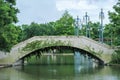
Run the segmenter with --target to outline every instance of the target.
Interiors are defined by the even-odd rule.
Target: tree
[[[23,28],[24,33],[25,37],[24,35],[25,39],[27,39],[31,37],[39,35],[40,27],[39,29],[39,24],[37,24],[33,22],[29,25],[24,25],[22,26]]]
[[[109,17],[111,24],[110,25],[112,26],[108,26],[113,29],[114,43],[114,45],[120,45],[120,34],[119,36],[120,32],[120,0],[118,0],[117,4],[113,6],[114,12],[109,12]]]
[[[15,26],[16,25],[11,24],[7,26],[6,26],[3,28],[2,29],[0,35],[0,50],[5,51],[10,51],[11,47],[16,44],[17,44],[19,40],[19,36],[21,32],[22,32],[20,28]]]
[[[74,25],[73,27],[74,20],[70,14],[69,15],[68,11],[65,11],[65,12],[60,19],[55,22],[55,34],[58,35],[73,35],[74,33]]]
[[[91,21],[87,24],[89,24],[90,30],[90,38],[95,39],[93,40],[98,40],[99,36],[99,31],[98,31],[100,23],[99,25],[99,22],[93,23]],[[82,35],[86,36],[86,25],[82,25],[81,31],[80,29],[81,35]]]
[[[109,23],[106,27],[106,31],[108,28],[108,31],[109,29],[108,34],[111,33],[110,36],[111,34],[111,41],[113,41],[113,46],[120,46],[120,0],[118,0],[117,4],[113,6],[114,12],[110,12],[109,10],[109,14],[110,24]],[[119,49],[115,51],[117,52],[113,54],[112,57],[112,61],[111,62],[115,64],[120,64],[120,50]],[[109,37],[109,36],[108,35],[108,37]]]
[[[108,23],[110,24],[106,24],[105,26],[104,33],[104,38],[106,41],[106,43],[112,46],[114,42],[113,43],[114,39],[114,35],[115,36],[113,32],[116,32],[113,30],[115,30],[113,26],[111,25],[113,24]]]
[[[91,38],[96,40],[97,39],[99,38],[99,33],[98,28],[99,30],[99,24],[100,26],[99,22],[94,23],[90,22],[89,21],[90,31],[90,36]]]
[[[44,24],[38,24],[33,22],[29,25],[22,25],[23,34],[22,37],[23,35],[22,40],[24,40],[30,38],[34,36],[41,36],[50,35],[48,36],[53,35],[55,34],[54,23],[55,22],[51,22]]]
[[[18,21],[17,16],[16,16],[19,11],[15,6],[16,4],[16,0],[0,0],[0,50],[9,51],[12,46],[17,43],[18,39],[18,36],[20,31],[18,30],[22,30],[21,29],[13,25],[13,23],[19,22]]]
[[[16,4],[16,0],[0,0],[0,27],[3,27],[14,22],[14,23],[18,22],[17,16],[16,16],[19,11],[15,6]]]

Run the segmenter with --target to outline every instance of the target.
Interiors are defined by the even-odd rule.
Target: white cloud
[[[76,3],[73,1],[66,1],[68,0],[64,1],[62,0],[60,1],[56,1],[56,6],[59,11],[65,10],[68,9],[74,9],[76,7]]]
[[[87,2],[89,1],[86,0],[80,0],[78,3],[78,4],[79,9],[83,9],[90,10],[96,9],[99,8],[95,5],[93,5]]]
[[[77,16],[77,14],[82,18],[84,14],[85,16],[85,12],[88,12],[88,14],[93,22],[99,21],[99,13],[101,8],[103,8],[103,9],[105,16],[104,23],[108,23],[109,22],[108,17],[108,11],[113,11],[112,7],[116,4],[117,0],[57,0],[56,3],[56,7],[58,11],[62,11],[67,10],[74,16]]]
[[[18,15],[19,23],[17,24],[29,24],[34,21],[40,23],[45,23],[50,21],[54,21],[60,18],[62,14],[65,11],[63,10],[68,10],[71,15],[72,15],[75,19],[77,15],[82,19],[85,14],[85,12],[88,12],[88,14],[90,17],[91,21],[95,21],[93,22],[99,21],[99,17],[98,19],[99,13],[101,8],[103,8],[103,10],[105,14],[105,20],[104,18],[105,23],[108,23],[109,22],[108,17],[108,11],[113,11],[112,6],[113,8],[113,4],[114,6],[118,0],[17,0],[17,7],[19,8],[20,12]]]
[[[102,8],[105,9],[109,10],[113,8],[111,7],[116,4],[117,0],[56,0],[56,9],[57,7],[58,11],[71,10],[94,10]]]
[[[58,0],[60,1],[56,1],[56,6],[59,11],[66,10],[66,9],[71,10],[69,9],[82,10],[91,10],[99,8],[95,5],[93,5],[87,2],[89,1],[85,0],[81,0],[77,1],[73,0]]]

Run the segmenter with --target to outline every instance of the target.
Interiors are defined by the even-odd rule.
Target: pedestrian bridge
[[[81,51],[86,52],[83,54],[86,54],[92,57],[93,58],[98,60],[104,63],[105,64],[110,62],[111,61],[111,57],[113,53],[115,53],[113,49],[109,46],[105,44],[102,44],[89,38],[82,36],[35,36],[31,38],[22,42],[18,43],[17,45],[13,46],[9,54],[5,57],[0,59],[0,64],[13,64],[18,61],[24,58],[28,55],[33,54],[33,52],[37,51],[38,50],[42,50],[48,48],[63,48],[61,47],[72,49],[75,51]]]

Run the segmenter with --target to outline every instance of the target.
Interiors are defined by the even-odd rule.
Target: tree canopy
[[[113,36],[113,41],[114,45],[120,45],[120,34],[119,36],[120,32],[120,0],[118,0],[117,4],[113,6],[114,12],[109,12],[110,25],[109,23],[110,30],[108,30],[113,32],[112,33],[111,35]],[[113,30],[111,30],[111,29],[112,29]]]
[[[18,22],[17,16],[16,16],[19,11],[15,6],[16,4],[16,0],[0,0],[0,27],[4,27],[9,24]]]
[[[74,25],[74,20],[72,16],[67,12],[69,11],[65,11],[65,12],[62,17],[58,20],[56,22],[54,26],[55,26],[55,31],[56,29],[55,34],[58,35],[73,35],[74,33],[74,27],[73,23]]]
[[[65,12],[60,19],[54,22],[44,23],[46,24],[40,24],[32,22],[30,25],[22,25],[23,34],[22,37],[23,35],[23,40],[27,39],[34,36],[41,36],[50,35],[48,36],[55,35],[74,35],[74,25],[73,27],[74,20],[70,14],[66,11]]]
[[[21,29],[17,27],[12,23],[14,23],[18,22],[17,16],[16,16],[19,11],[15,6],[16,4],[16,0],[0,0],[0,50],[7,51],[9,51],[13,45],[15,45],[18,41],[18,39],[19,33]]]

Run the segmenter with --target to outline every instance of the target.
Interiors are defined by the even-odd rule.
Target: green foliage
[[[89,22],[90,32],[90,38],[94,39],[95,40],[99,38],[99,31],[98,33],[99,25],[100,25],[99,22],[95,23]],[[80,31],[80,35],[82,35],[86,36],[86,25],[82,25],[82,29]]]
[[[1,29],[0,33],[1,31],[0,36],[0,42],[1,46],[0,44],[0,49],[4,51],[9,51],[13,45],[16,45],[14,44],[18,43],[19,39],[18,41],[19,37],[19,34],[22,32],[20,28],[15,26],[11,24],[11,25],[6,26],[3,28],[1,28]]]
[[[54,34],[54,27],[53,26],[54,22],[52,22],[45,24],[38,24],[33,22],[29,25],[22,25],[23,35],[22,36],[23,40],[30,38],[34,36],[42,36],[49,35],[49,36]]]
[[[107,24],[105,25],[104,34],[104,42],[112,46],[114,44],[116,44],[115,39],[115,33],[114,35],[115,30],[113,26],[111,25],[113,24]]]
[[[116,53],[112,54],[112,59],[111,63],[118,64],[120,64],[120,50],[117,50]]]
[[[5,0],[8,2],[14,5],[16,5],[16,0]]]
[[[3,27],[14,22],[15,23],[18,21],[17,18],[16,14],[20,11],[14,6],[15,4],[15,0],[0,0],[0,27]]]
[[[58,20],[56,21],[55,26],[55,34],[58,35],[74,35],[74,28],[73,23],[74,25],[74,20],[70,14],[69,15],[68,11],[65,11],[65,12],[62,17]]]
[[[114,38],[113,37],[114,41],[114,45],[117,45],[115,46],[120,45],[120,34],[119,36],[120,32],[120,0],[118,0],[117,4],[113,6],[114,12],[109,12],[109,17],[111,24],[110,23],[111,26],[110,27],[114,30],[112,30]]]
[[[99,31],[99,26],[100,26],[99,22],[95,23],[89,22],[90,30],[90,37],[93,39],[98,39],[99,37],[99,32],[98,29]]]
[[[109,39],[110,39],[112,43],[110,44],[114,46],[119,46],[120,44],[120,0],[118,0],[117,4],[113,6],[114,12],[109,12],[109,14],[110,24],[106,25],[105,30],[105,36]],[[112,56],[112,61],[111,62],[116,64],[120,64],[120,50],[117,50],[116,53],[115,52]]]
[[[42,48],[53,46],[68,46],[72,45],[68,42],[57,41],[51,40],[53,41],[46,40],[42,40],[44,41],[34,41],[30,43],[27,44],[23,49],[23,51],[29,51],[30,49],[30,51]]]
[[[61,18],[55,22],[51,22],[44,24],[38,24],[33,22],[29,25],[22,25],[23,34],[22,35],[22,39],[20,40],[24,40],[30,38],[34,36],[42,36],[49,35],[47,36],[56,35],[74,35],[74,25],[73,27],[74,20],[70,14],[66,11],[65,12]]]
[[[19,39],[18,41],[19,37],[19,33],[21,32],[21,29],[12,24],[18,22],[17,16],[16,16],[19,11],[15,6],[16,4],[16,0],[0,0],[0,50],[7,51],[9,51],[13,45],[16,45],[14,44],[18,43]]]

